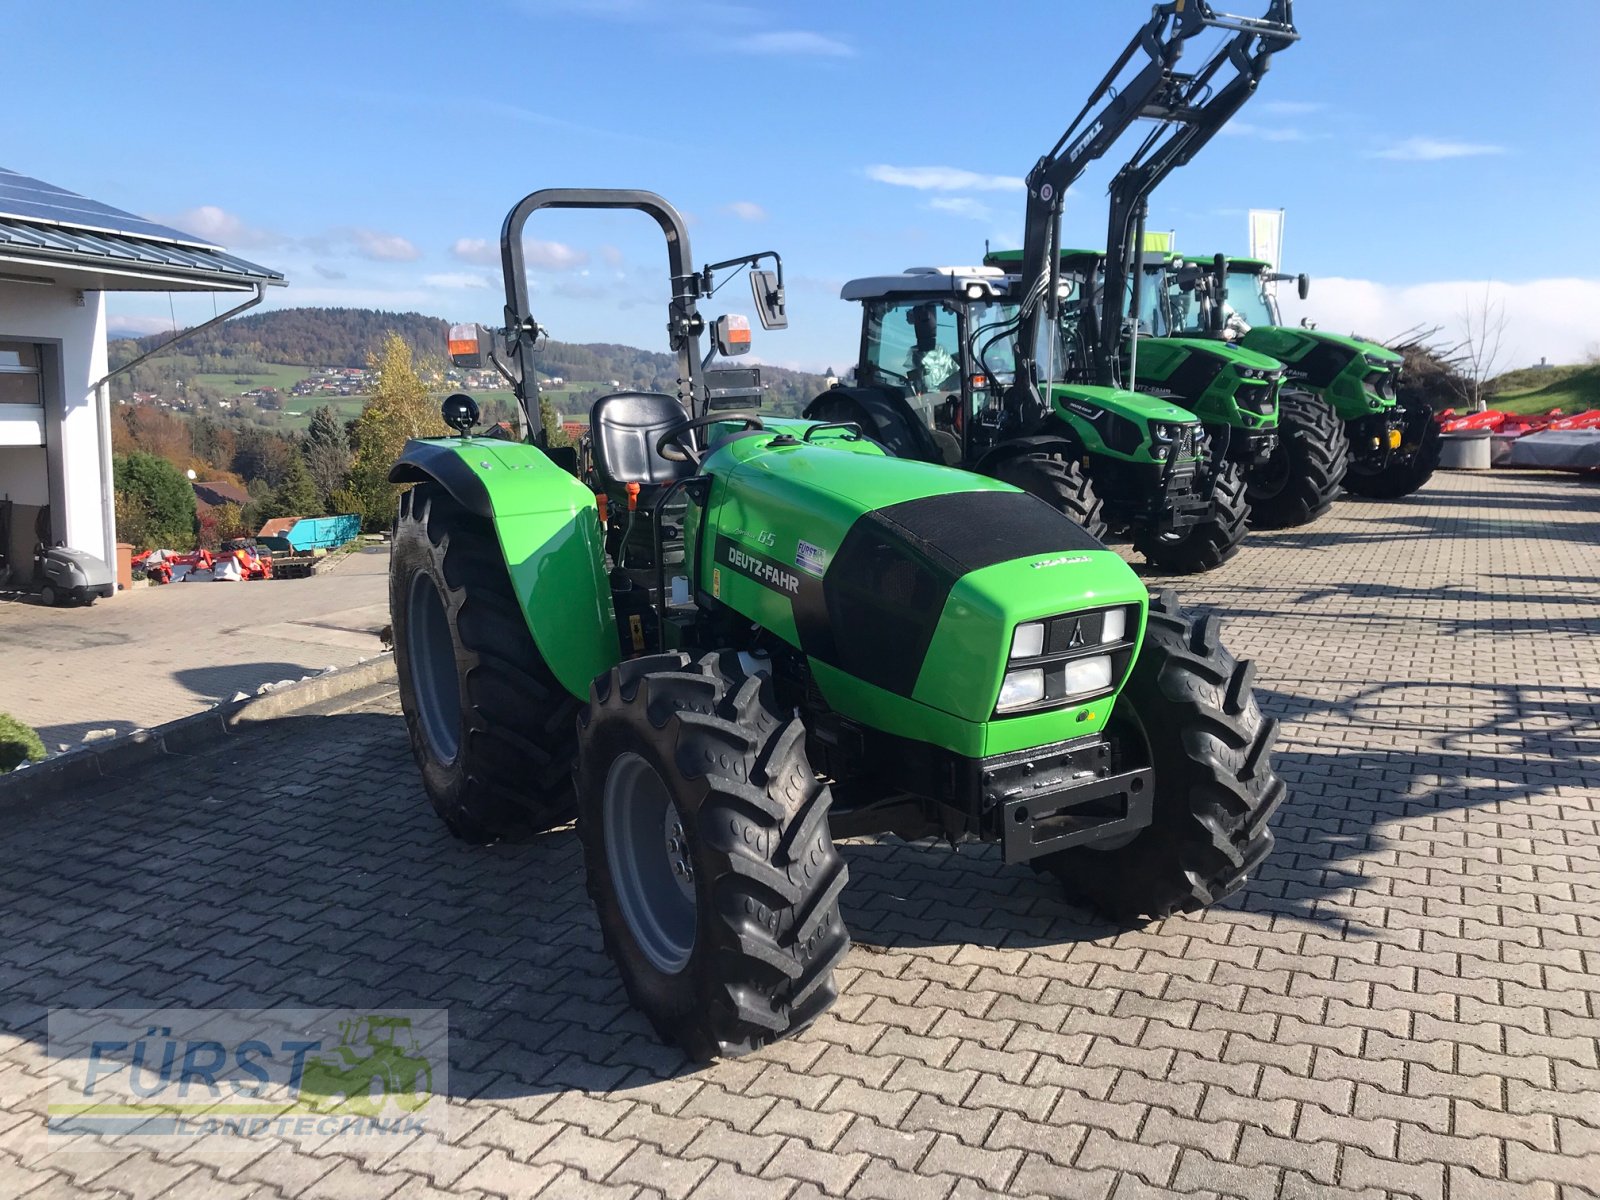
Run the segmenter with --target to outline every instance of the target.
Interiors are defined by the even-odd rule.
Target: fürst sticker
[[[798,541],[796,552],[796,565],[800,570],[816,577],[821,577],[825,572],[829,556],[827,551],[803,539]]]
[[[786,566],[753,552],[742,549],[724,538],[718,545],[718,558],[733,569],[767,587],[793,597],[798,594],[800,586],[799,576]]]
[[[47,1015],[46,1141],[70,1141],[72,1148],[126,1152],[128,1144],[169,1146],[202,1140],[253,1154],[284,1139],[312,1137],[387,1141],[400,1148],[425,1130],[442,1135],[448,1110],[448,1010],[265,1009],[53,1009]]]

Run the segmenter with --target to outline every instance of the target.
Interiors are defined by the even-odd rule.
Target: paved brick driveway
[[[574,839],[472,851],[445,838],[420,796],[391,698],[336,716],[297,718],[55,808],[7,815],[0,869],[0,1196],[596,1196],[859,1197],[1228,1195],[1250,1197],[1590,1198],[1600,1188],[1600,537],[1600,488],[1559,478],[1449,476],[1404,503],[1344,505],[1314,530],[1257,537],[1235,563],[1184,591],[1229,616],[1224,637],[1257,660],[1270,707],[1287,720],[1279,764],[1295,789],[1279,820],[1280,848],[1244,894],[1208,914],[1121,933],[1061,903],[1043,880],[979,853],[865,840],[847,844],[855,938],[838,1007],[803,1036],[749,1058],[691,1072],[625,1008],[584,897]],[[450,1006],[450,1139],[370,1150],[310,1137],[252,1158],[192,1150],[118,1157],[42,1146],[43,1009],[47,1004]]]

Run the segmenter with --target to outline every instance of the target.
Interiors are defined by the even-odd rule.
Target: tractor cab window
[[[1249,327],[1277,325],[1274,300],[1266,294],[1264,272],[1230,269],[1227,273],[1228,295],[1224,312],[1225,321],[1229,316],[1229,309]]]
[[[945,301],[933,299],[877,302],[869,306],[866,331],[865,364],[870,370],[869,382],[901,390],[931,429],[951,429],[955,423],[951,402],[958,408],[961,389],[962,359],[957,307]]]
[[[1165,271],[1158,267],[1146,267],[1140,283],[1139,332],[1141,336],[1167,337],[1173,334],[1164,288]]]

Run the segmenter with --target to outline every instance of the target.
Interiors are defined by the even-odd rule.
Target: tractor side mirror
[[[753,299],[759,320],[765,330],[787,329],[786,302],[784,290],[775,271],[759,270],[752,269],[749,274]]]
[[[475,400],[470,396],[463,393],[457,393],[448,397],[441,405],[441,416],[445,424],[455,430],[462,436],[467,436],[480,421],[480,410]]]
[[[489,332],[478,324],[459,324],[450,326],[448,341],[448,353],[453,366],[466,370],[477,370],[486,367],[490,345]]]
[[[748,316],[728,314],[717,317],[712,326],[713,343],[719,355],[723,357],[731,357],[745,354],[751,349],[751,329]]]
[[[1297,292],[1299,299],[1304,300],[1308,298],[1311,280],[1307,273],[1302,273],[1297,276]]]

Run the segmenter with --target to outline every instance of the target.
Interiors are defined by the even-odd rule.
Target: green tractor
[[[696,1059],[744,1053],[807,1025],[835,998],[834,970],[849,946],[839,902],[848,875],[834,838],[883,833],[996,843],[1004,863],[1030,863],[1100,910],[1125,920],[1201,909],[1238,889],[1271,849],[1269,818],[1286,793],[1269,757],[1275,730],[1253,696],[1253,668],[1222,648],[1214,619],[1186,614],[1169,593],[1152,598],[1125,562],[1051,507],[1001,481],[889,455],[855,426],[737,412],[699,353],[712,271],[693,269],[687,228],[668,202],[648,192],[546,190],[521,200],[502,228],[508,326],[451,339],[463,366],[486,357],[510,378],[525,413],[539,412],[535,355],[544,331],[529,313],[521,241],[528,216],[546,208],[622,208],[646,212],[666,234],[672,291],[668,326],[682,381],[678,395],[617,392],[592,407],[589,470],[567,449],[472,435],[477,408],[466,396],[447,399],[443,414],[461,436],[409,442],[390,478],[403,484],[389,577],[396,660],[405,723],[429,800],[455,835],[479,842],[546,831],[575,818],[603,940],[632,1000],[662,1036]],[[750,273],[764,326],[783,324],[781,262]],[[725,316],[712,325],[719,353],[748,348],[748,324]]]
[[[1133,380],[1133,390],[1183,408],[1200,421],[1211,456],[1236,468],[1219,480],[1218,508],[1234,515],[1243,514],[1250,499],[1248,481],[1271,461],[1277,450],[1278,390],[1285,371],[1282,364],[1262,354],[1219,340],[1186,336],[1171,326],[1157,272],[1167,256],[1144,254],[1146,287],[1134,289],[1130,297],[1138,306],[1138,320],[1124,339],[1121,365],[1124,376]],[[1061,318],[1068,356],[1088,362],[1093,356],[1102,307],[1096,300],[1104,278],[1105,255],[1093,250],[1063,249],[1059,271],[1081,302],[1063,306]],[[986,254],[984,264],[1014,271],[1021,265],[1021,251],[999,251]]]
[[[1154,122],[1113,184],[1109,242],[1121,263],[1142,239],[1143,199],[1152,186],[1206,142],[1254,91],[1276,52],[1296,41],[1290,0],[1273,0],[1261,19],[1217,13],[1206,0],[1173,0],[1155,5],[1149,20],[1093,90],[1078,116],[1028,174],[1023,247],[1005,269],[944,267],[850,281],[841,295],[863,303],[861,351],[854,387],[832,389],[807,406],[810,418],[853,421],[898,453],[965,467],[1024,487],[1097,535],[1126,534],[1151,565],[1176,574],[1211,570],[1234,556],[1250,516],[1240,456],[1253,453],[1248,438],[1220,446],[1196,414],[1164,397],[1123,385],[1139,382],[1126,369],[1122,267],[1096,278],[1097,255],[1061,250],[1062,203],[1072,184],[1141,120]],[[1190,40],[1213,29],[1231,34],[1195,72],[1177,67]],[[1192,349],[1189,358],[1202,366],[1219,359]]]
[[[1126,535],[1151,564],[1172,574],[1205,571],[1228,561],[1245,533],[1248,509],[1239,472],[1211,461],[1206,428],[1193,413],[1164,398],[1090,381],[1048,384],[1051,413],[1023,435],[1009,418],[1004,399],[1016,381],[1020,279],[989,266],[921,268],[846,282],[841,296],[862,303],[862,335],[854,385],[829,388],[804,409],[807,419],[856,424],[896,455],[962,467],[1018,486],[1057,508],[1097,539]],[[1065,267],[1059,277],[1064,301],[1053,358],[1066,379],[1092,379],[1083,351],[1080,296],[1086,292],[1085,279]]]
[[[1442,444],[1437,423],[1425,401],[1397,399],[1403,357],[1391,349],[1362,339],[1283,324],[1272,284],[1293,278],[1303,299],[1309,292],[1309,277],[1277,273],[1264,260],[1219,256],[1198,262],[1173,261],[1166,266],[1164,292],[1174,326],[1196,336],[1222,340],[1279,359],[1287,371],[1280,397],[1283,448],[1267,469],[1252,477],[1250,494],[1259,524],[1288,525],[1301,523],[1301,515],[1342,486],[1353,494],[1373,498],[1399,498],[1419,490],[1437,469]]]

